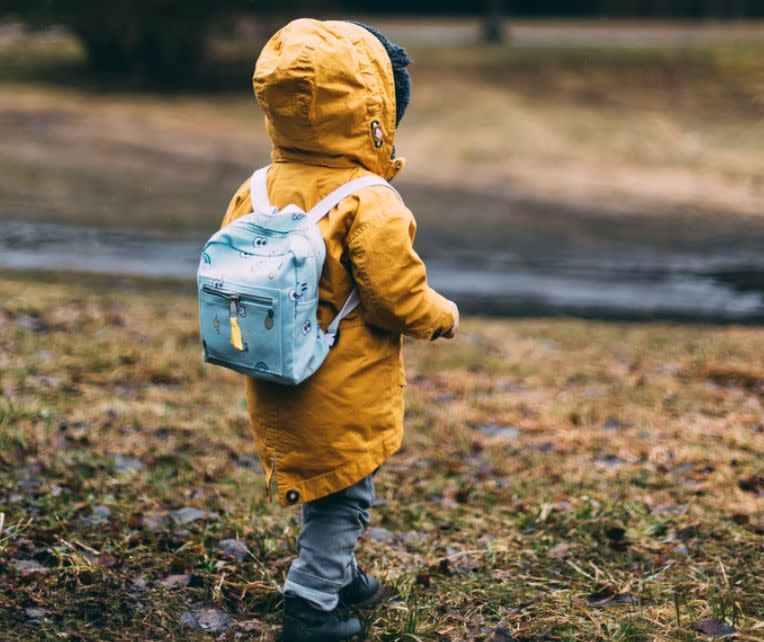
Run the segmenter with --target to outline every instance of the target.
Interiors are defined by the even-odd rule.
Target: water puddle
[[[584,257],[555,254],[552,247],[545,257],[523,255],[521,251],[454,253],[430,248],[427,252],[428,272],[432,285],[461,304],[466,312],[499,315],[523,316],[564,314],[600,318],[640,319],[655,318],[708,321],[764,322],[764,257],[755,253],[675,253],[650,249],[608,247]],[[96,273],[193,280],[203,239],[170,239],[133,230],[7,220],[0,222],[0,267],[17,270],[79,271]]]

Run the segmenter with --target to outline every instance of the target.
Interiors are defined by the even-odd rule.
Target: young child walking
[[[377,605],[383,593],[379,581],[360,570],[353,554],[360,534],[369,521],[376,471],[400,446],[403,430],[405,380],[400,335],[427,340],[455,337],[459,322],[458,308],[428,286],[425,268],[412,246],[416,228],[414,218],[394,191],[382,185],[361,190],[343,200],[318,223],[327,248],[319,289],[319,324],[326,329],[356,286],[361,305],[341,321],[335,345],[318,371],[299,386],[285,386],[248,377],[246,381],[249,413],[269,490],[274,479],[282,504],[302,504],[303,526],[298,538],[298,556],[290,567],[284,589],[284,641],[291,642],[344,640],[363,632],[354,610]],[[395,157],[393,137],[411,96],[406,52],[372,28],[351,22],[302,19],[289,23],[269,40],[257,61],[253,82],[272,142],[272,162],[266,181],[269,202],[280,208],[292,203],[306,211],[329,193],[353,179],[374,174],[390,180],[403,168],[403,160]],[[253,211],[249,181],[234,194],[223,225]]]

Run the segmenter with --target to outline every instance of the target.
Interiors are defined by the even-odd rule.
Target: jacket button
[[[285,496],[288,504],[294,504],[298,502],[300,498],[299,492],[293,489],[287,491]]]

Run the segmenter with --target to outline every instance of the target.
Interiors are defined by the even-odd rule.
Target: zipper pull
[[[230,302],[230,317],[231,337],[230,342],[238,351],[244,351],[244,345],[241,330],[238,324],[238,308],[236,299],[232,298]]]

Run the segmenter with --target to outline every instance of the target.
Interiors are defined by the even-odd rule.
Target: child
[[[379,581],[359,570],[353,553],[360,533],[370,520],[368,511],[374,500],[374,476],[382,463],[400,447],[403,430],[403,388],[405,384],[400,335],[429,340],[454,337],[459,323],[458,307],[428,287],[424,265],[412,247],[416,226],[414,218],[393,190],[383,186],[363,189],[343,201],[318,223],[328,249],[320,282],[319,323],[326,329],[356,285],[362,304],[341,322],[338,340],[319,370],[300,386],[284,386],[246,378],[249,413],[269,490],[274,477],[281,503],[302,504],[303,526],[298,539],[298,556],[291,566],[284,589],[284,641],[342,640],[362,633],[361,622],[349,609],[372,607],[383,597]],[[302,19],[291,22],[272,37],[258,58],[253,81],[273,146],[267,185],[270,202],[279,207],[293,203],[306,210],[347,181],[372,173],[390,180],[403,168],[403,160],[394,157],[393,136],[410,98],[410,82],[405,51],[371,28],[349,22]],[[252,211],[248,182],[234,195],[223,224]]]

